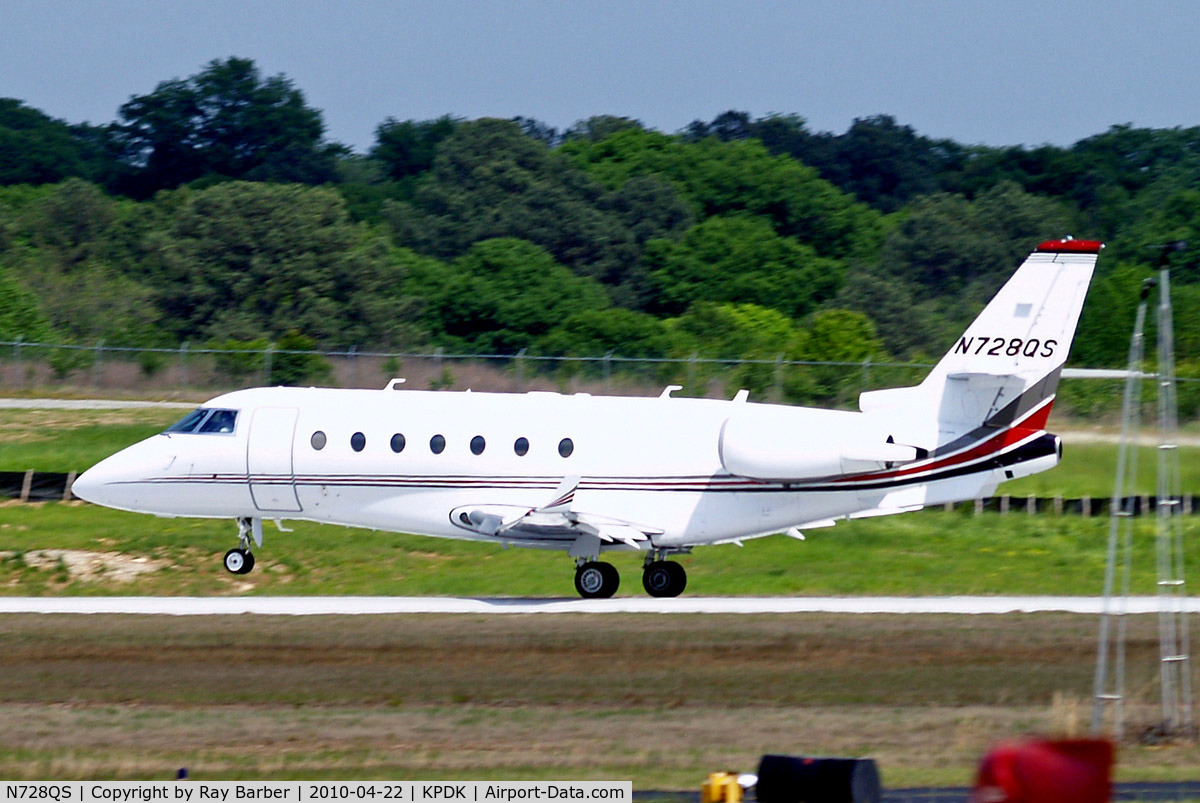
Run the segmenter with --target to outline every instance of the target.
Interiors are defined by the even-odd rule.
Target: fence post
[[[34,473],[34,469],[28,469],[25,473],[22,484],[19,500],[22,503],[27,503],[29,499]]]
[[[264,356],[264,371],[265,373],[263,385],[268,387],[271,383],[271,378],[273,369],[274,355],[276,348],[276,343],[273,341],[269,343]]]
[[[785,354],[779,353],[775,358],[772,394],[772,401],[780,404],[783,400],[783,365]]]
[[[603,365],[604,385],[605,393],[611,395],[611,361],[613,356],[613,352],[611,349],[603,356]]]
[[[694,351],[688,359],[687,376],[687,392],[690,396],[695,393],[694,389],[696,381],[696,371],[697,361],[699,357],[698,352]]]
[[[94,387],[100,387],[101,379],[103,356],[102,358],[104,341],[100,340],[95,347],[94,352],[94,359],[92,369],[92,383]]]
[[[866,392],[869,388],[870,376],[869,372],[871,363],[869,356],[864,359],[862,366],[862,391]]]
[[[1054,497],[1053,503],[1054,509],[1054,515],[1059,516],[1063,515],[1064,504],[1062,495],[1059,494]]]
[[[185,341],[180,345],[179,354],[180,386],[185,386],[187,383],[187,369],[186,360],[189,343]]]
[[[62,501],[67,502],[71,501],[72,495],[72,489],[77,473],[76,471],[72,470],[67,475],[64,487],[64,491]]]
[[[1010,495],[1005,494],[1000,496],[999,509],[1000,514],[1006,514],[1009,512],[1010,502]]]
[[[352,345],[348,351],[348,357],[350,364],[350,387],[355,388],[359,387],[359,370],[357,354],[357,345]]]
[[[1030,515],[1034,515],[1037,510],[1036,496],[1033,494],[1029,494],[1027,498],[1027,513]]]
[[[1083,518],[1090,518],[1091,514],[1091,497],[1086,495],[1081,498],[1081,513]]]
[[[524,391],[524,359],[527,351],[526,347],[522,347],[514,357],[514,364],[516,379],[517,391]]]
[[[984,502],[983,498],[976,498],[974,501],[974,514],[977,516],[983,513],[984,506]]]
[[[14,357],[16,365],[16,381],[18,387],[23,387],[24,383],[23,358],[22,351],[22,336],[18,336],[15,341],[14,346]]]

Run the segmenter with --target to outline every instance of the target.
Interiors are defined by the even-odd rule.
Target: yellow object
[[[738,777],[735,773],[725,772],[714,772],[708,776],[701,789],[701,803],[741,803],[743,792],[742,788],[738,782]]]

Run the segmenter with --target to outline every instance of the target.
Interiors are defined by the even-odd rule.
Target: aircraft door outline
[[[293,446],[299,409],[291,407],[260,407],[254,411],[247,442],[246,463],[250,493],[256,509],[265,512],[300,512],[302,508],[296,491],[293,462]]]

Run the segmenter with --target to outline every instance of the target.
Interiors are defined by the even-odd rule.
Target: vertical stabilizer
[[[888,411],[902,414],[910,422],[904,435],[897,433],[897,441],[931,449],[942,448],[982,429],[991,430],[1013,426],[1036,430],[1043,429],[1071,343],[1102,243],[1069,239],[1042,243],[1024,262],[919,386],[862,393],[859,407],[866,413]]]

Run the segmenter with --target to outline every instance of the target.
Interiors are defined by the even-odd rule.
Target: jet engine
[[[730,474],[755,479],[777,481],[801,481],[881,470],[912,461],[924,456],[916,447],[894,443],[890,435],[881,429],[877,420],[860,413],[763,407],[728,418],[722,427],[718,447],[721,464]]]

